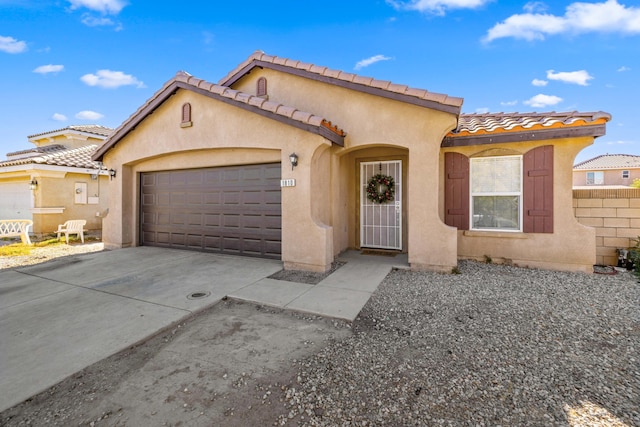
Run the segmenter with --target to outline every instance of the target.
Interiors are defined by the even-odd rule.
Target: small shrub
[[[0,256],[5,256],[9,257],[16,256],[23,256],[31,254],[31,246],[20,243],[15,243],[17,244],[12,244],[0,247]]]
[[[64,240],[58,241],[57,238],[50,238],[52,239],[45,240],[35,243],[36,248],[37,247],[43,247],[52,245],[63,244],[65,243]],[[70,241],[74,240],[70,238]]]
[[[636,178],[630,186],[634,188],[640,188],[640,178]]]
[[[456,266],[452,268],[451,273],[454,274],[461,274],[461,272],[459,268],[457,267],[459,266]]]
[[[492,262],[492,258],[488,255],[484,255],[484,260],[486,264],[491,264]]]

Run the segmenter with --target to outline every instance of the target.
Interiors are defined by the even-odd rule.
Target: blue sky
[[[573,1],[425,0],[326,0],[322,2],[254,0],[238,2],[205,1],[79,0],[0,0],[0,160],[6,153],[32,147],[26,136],[78,124],[98,124],[116,128],[179,70],[215,83],[256,50],[463,98],[463,112],[604,111],[614,116],[607,126],[607,134],[577,156],[577,162],[605,153],[640,154],[639,114],[640,88],[640,2],[627,0]]]

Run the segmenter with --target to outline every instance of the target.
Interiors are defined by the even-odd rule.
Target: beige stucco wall
[[[141,123],[104,156],[104,163],[115,169],[117,174],[110,187],[111,208],[103,224],[103,240],[107,249],[139,245],[138,227],[139,173],[147,171],[282,162],[282,179],[296,179],[296,186],[282,188],[282,259],[286,266],[314,270],[324,270],[333,262],[326,248],[332,234],[331,225],[323,223],[323,215],[312,209],[312,204],[321,205],[325,203],[310,192],[312,168],[321,168],[325,174],[328,162],[321,153],[321,147],[328,147],[330,142],[319,136],[189,91],[180,90]],[[180,126],[182,104],[191,102],[193,126],[184,128]],[[293,171],[287,158],[294,151],[299,155],[300,163]]]
[[[576,218],[581,224],[594,228],[596,235],[596,264],[607,265],[617,265],[617,249],[626,249],[635,245],[635,240],[640,237],[640,189],[609,189],[573,190],[573,205]]]
[[[268,79],[269,99],[325,117],[347,132],[343,148],[318,135],[187,90],[179,90],[104,155],[103,161],[118,172],[110,187],[111,209],[103,224],[103,239],[107,248],[138,246],[139,173],[146,171],[281,162],[283,179],[296,179],[295,187],[282,187],[282,258],[285,268],[326,271],[340,251],[358,247],[359,222],[357,214],[359,205],[358,166],[361,160],[396,158],[403,161],[404,187],[405,249],[412,267],[449,271],[457,264],[456,229],[444,225],[438,212],[439,162],[440,143],[445,134],[457,124],[455,115],[424,108],[269,70],[255,70],[233,87],[254,94],[255,80],[264,74]],[[191,102],[193,126],[180,127],[182,104]],[[299,157],[299,165],[292,171],[288,157],[294,151]]]
[[[30,193],[31,202],[30,211],[30,217],[33,221],[31,232],[37,235],[45,235],[56,231],[59,225],[70,219],[85,219],[87,223],[85,229],[91,232],[99,232],[102,227],[102,220],[108,211],[109,205],[108,193],[109,179],[105,174],[96,179],[92,179],[91,173],[77,173],[69,172],[61,167],[47,169],[37,168],[1,174],[0,182],[24,182],[24,191]],[[97,203],[75,203],[75,183],[86,183],[88,196],[97,197]],[[33,178],[38,182],[35,190],[29,190],[29,183]]]
[[[634,179],[640,179],[640,169],[626,168],[628,169],[602,170],[598,170],[598,172],[603,172],[604,183],[598,185],[616,185],[629,186],[634,183]],[[587,172],[596,172],[596,170],[573,170],[573,186],[587,186],[586,180],[587,176]],[[623,178],[622,175],[623,170],[629,171],[629,178]]]
[[[344,147],[332,146],[331,196],[334,256],[348,248],[357,248],[359,228],[357,213],[359,198],[357,171],[359,159],[387,159],[400,155],[403,159],[403,170],[406,174],[403,212],[406,241],[405,248],[411,268],[449,271],[457,264],[456,249],[456,230],[445,225],[438,214],[438,190],[440,183],[439,164],[440,144],[445,134],[456,126],[455,115],[425,108],[287,74],[268,69],[256,69],[234,84],[234,88],[254,95],[258,77],[267,77],[269,99],[325,117],[347,133]],[[326,192],[326,179],[316,179],[321,186],[312,188],[313,193]],[[326,170],[317,170],[321,177],[326,177]]]
[[[558,270],[592,272],[596,260],[595,239],[595,229],[579,224],[573,213],[572,178],[572,166],[576,155],[585,147],[593,143],[593,138],[584,137],[559,140],[546,140],[533,142],[510,144],[495,144],[443,149],[440,168],[444,170],[444,151],[459,152],[471,158],[488,149],[504,149],[523,154],[537,146],[554,145],[554,233],[523,233],[484,231],[458,231],[458,254],[460,258],[484,260],[486,255],[496,262],[507,262],[522,266]],[[441,209],[440,213],[444,218],[444,185],[440,185]]]
[[[33,193],[34,199],[33,232],[37,234],[45,234],[54,232],[60,224],[72,219],[83,219],[87,221],[85,231],[99,231],[102,227],[102,221],[109,207],[108,189],[109,183],[109,178],[103,175],[96,179],[92,179],[91,175],[85,174],[43,171],[39,171],[31,174],[39,182]],[[86,183],[88,196],[97,197],[99,203],[75,203],[75,187],[75,183]],[[59,213],[56,208],[63,208]],[[47,211],[51,213],[37,213]]]

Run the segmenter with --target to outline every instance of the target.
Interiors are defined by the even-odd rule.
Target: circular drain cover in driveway
[[[206,292],[201,291],[197,292],[194,292],[188,295],[187,298],[190,299],[198,299],[208,297],[210,294],[210,292]]]

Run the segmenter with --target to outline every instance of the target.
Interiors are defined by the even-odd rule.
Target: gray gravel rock
[[[286,410],[275,425],[344,426],[456,426],[460,425],[489,426],[541,425],[548,426],[640,426],[640,286],[631,274],[605,275],[556,272],[470,262],[460,262],[460,274],[442,274],[394,270],[386,278],[353,324],[354,333],[350,338],[334,342],[312,357],[297,362],[297,381],[284,388],[280,399]]]

